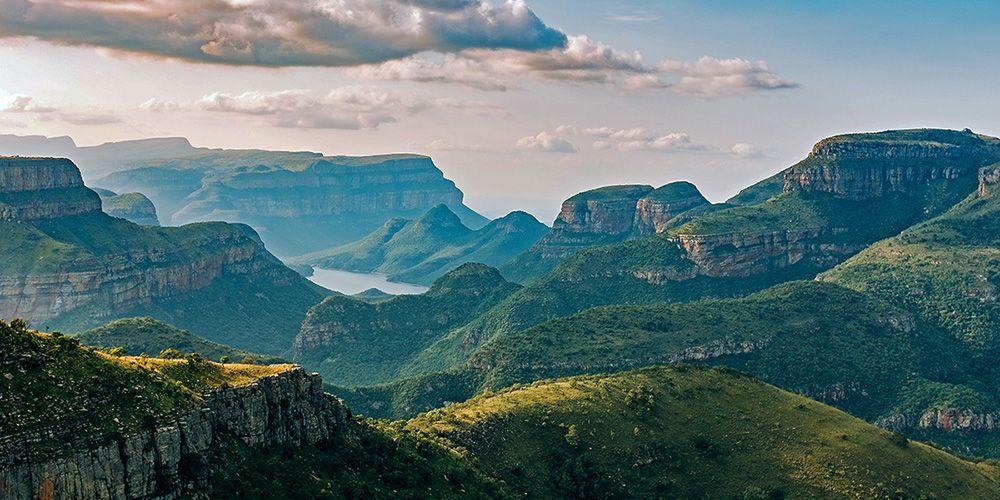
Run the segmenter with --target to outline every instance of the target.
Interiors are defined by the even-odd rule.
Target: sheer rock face
[[[98,195],[84,186],[79,170],[69,160],[49,158],[0,157],[0,220],[16,220],[33,221],[101,212],[101,203]]]
[[[604,188],[579,194],[565,201],[554,224],[554,230],[571,233],[595,233],[607,235],[618,235],[631,232],[639,199],[654,190],[651,186],[615,186],[610,188]]]
[[[906,193],[927,182],[942,179],[956,179],[1000,159],[1000,149],[994,141],[968,132],[941,131],[905,132],[905,139],[887,137],[883,134],[864,134],[832,137],[816,144],[807,159],[785,171],[785,191],[825,192],[852,199],[870,199],[893,193]]]
[[[246,386],[223,388],[205,394],[201,408],[186,414],[166,417],[140,433],[123,436],[78,436],[60,457],[26,455],[33,436],[7,436],[0,438],[0,497],[13,500],[42,498],[59,499],[163,499],[190,498],[192,494],[204,493],[211,461],[225,439],[236,438],[255,448],[284,445],[299,446],[314,444],[330,438],[344,429],[351,417],[349,411],[339,399],[323,392],[321,378],[298,368],[253,382]]]
[[[987,197],[996,194],[998,185],[1000,185],[1000,166],[986,167],[980,171],[979,186],[976,193],[981,197]]]

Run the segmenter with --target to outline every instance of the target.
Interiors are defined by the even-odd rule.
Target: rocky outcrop
[[[893,193],[906,193],[930,181],[956,179],[1000,159],[1000,148],[994,139],[976,135],[969,131],[915,130],[839,136],[828,138],[816,144],[807,158],[785,172],[785,191],[825,192],[851,199],[870,199]]]
[[[661,233],[666,229],[668,223],[687,211],[710,204],[692,183],[685,182],[676,182],[664,186],[653,191],[637,201],[635,216],[632,229],[637,235],[644,236]]]
[[[997,190],[997,186],[1000,185],[1000,166],[992,166],[984,168],[980,171],[979,180],[979,185],[977,189],[977,194],[981,197],[986,197],[994,195]]]
[[[101,203],[98,195],[84,186],[81,175],[73,163],[66,159],[43,158],[0,157],[0,220],[15,220],[32,221],[80,215],[101,212]]]
[[[653,191],[652,186],[627,185],[625,186],[611,186],[581,193],[570,198],[564,202],[553,226],[554,232],[583,233],[594,233],[606,235],[620,235],[632,231],[638,200]]]
[[[342,431],[350,418],[349,411],[338,398],[323,392],[321,378],[297,368],[243,386],[222,388],[205,394],[200,409],[180,415],[166,416],[140,432],[122,436],[100,437],[77,436],[65,446],[62,456],[37,456],[30,453],[35,436],[9,436],[0,441],[0,497],[7,499],[162,499],[189,498],[204,491],[214,453],[228,439],[236,438],[255,448],[284,445],[301,446],[322,442]]]
[[[676,235],[675,240],[684,250],[688,259],[698,265],[697,274],[714,277],[747,277],[786,268],[808,259],[812,265],[821,268],[830,267],[864,248],[865,244],[850,244],[822,243],[824,237],[846,232],[846,228],[802,228],[756,233],[734,233],[714,235]]]
[[[930,409],[918,414],[894,414],[881,419],[876,423],[881,427],[894,431],[911,431],[915,430],[928,431],[934,431],[946,433],[985,432],[994,431],[1000,423],[1000,413],[988,413],[965,409],[945,408],[943,409]]]

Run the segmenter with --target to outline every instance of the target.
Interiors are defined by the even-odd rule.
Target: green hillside
[[[234,258],[249,258],[240,265],[251,266],[257,271],[248,273],[224,273],[204,287],[179,293],[186,284],[183,280],[177,283],[178,293],[164,294],[141,303],[114,307],[100,301],[112,294],[98,295],[97,300],[65,311],[34,326],[73,332],[80,332],[102,325],[110,319],[151,316],[213,341],[256,352],[280,354],[288,350],[306,312],[329,293],[287,268],[265,250],[253,230],[246,226],[221,223],[204,223],[173,227],[142,226],[101,213],[26,222],[0,220],[0,231],[6,236],[0,240],[0,276],[7,278],[39,277],[77,273],[97,273],[97,280],[113,280],[125,273],[137,272],[135,266],[153,267],[182,266],[224,260],[227,252],[238,252]]]
[[[430,285],[437,278],[467,262],[477,262],[496,267],[505,263],[525,251],[549,230],[526,212],[515,212],[496,220],[477,230],[468,229],[448,206],[438,205],[416,220],[394,219],[359,241],[294,259],[293,264],[361,272],[375,272],[388,275],[391,280]]]
[[[405,426],[433,436],[492,475],[504,480],[515,493],[534,498],[994,498],[1000,494],[994,466],[967,462],[936,449],[886,432],[827,406],[725,370],[681,366],[649,369],[612,376],[585,376],[520,386],[422,415]]]
[[[106,348],[122,348],[125,354],[135,356],[145,353],[151,355],[155,355],[167,349],[172,349],[184,354],[195,353],[212,360],[229,359],[235,361],[249,360],[258,363],[276,363],[282,360],[269,356],[263,356],[240,350],[199,337],[188,332],[149,317],[119,319],[101,327],[95,328],[74,336],[78,340],[84,345]]]
[[[505,281],[496,270],[481,264],[465,264],[437,280],[427,293],[420,295],[403,295],[375,302],[339,295],[330,297],[310,310],[296,341],[294,360],[321,373],[329,383],[348,386],[376,384],[393,380],[403,372],[414,356],[455,327],[464,324],[518,289],[517,285]]]

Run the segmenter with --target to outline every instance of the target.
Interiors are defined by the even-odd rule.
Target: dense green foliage
[[[402,423],[390,424],[385,422],[364,421],[350,424],[347,430],[328,442],[300,448],[281,447],[267,450],[252,450],[236,440],[226,443],[213,476],[213,496],[220,498],[319,499],[417,499],[430,498],[453,499],[486,499],[513,498],[502,483],[485,475],[455,453],[418,433],[402,428]]]
[[[311,309],[303,325],[295,360],[321,373],[329,383],[346,386],[376,384],[391,381],[400,375],[414,356],[455,327],[466,323],[518,289],[517,285],[506,282],[495,269],[481,264],[465,264],[437,280],[427,293],[420,295],[402,295],[374,303],[346,296],[333,296]],[[313,338],[324,339],[317,343]]]
[[[258,355],[204,339],[183,330],[149,317],[140,317],[117,320],[98,328],[92,329],[75,336],[82,344],[96,347],[109,348],[121,347],[125,354],[135,356],[142,354],[155,355],[167,349],[174,349],[184,354],[195,353],[207,358],[215,360],[226,358],[234,361],[251,360],[257,363],[279,363],[280,359],[270,356]]]
[[[491,222],[481,229],[473,230],[466,227],[455,213],[445,205],[438,205],[416,220],[394,219],[359,241],[294,259],[292,263],[309,265],[327,269],[339,269],[361,272],[375,272],[388,275],[391,280],[411,283],[430,284],[439,277],[465,263],[474,262],[497,267],[509,261],[529,248],[549,230],[526,212],[515,212]]]
[[[729,371],[680,366],[642,370],[618,375],[578,377],[515,387],[496,394],[486,394],[468,402],[427,413],[409,422],[406,427],[433,436],[468,458],[486,472],[504,480],[515,493],[536,498],[990,498],[1000,495],[995,467],[966,462],[928,446],[906,440],[819,403],[783,391]]]

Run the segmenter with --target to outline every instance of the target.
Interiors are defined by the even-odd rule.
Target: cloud
[[[751,158],[762,158],[765,154],[752,144],[744,143],[733,144],[730,152],[733,156],[750,159]]]
[[[421,148],[424,149],[438,151],[455,151],[478,152],[486,152],[491,150],[484,146],[476,144],[454,144],[443,139],[436,139]]]
[[[33,97],[22,95],[15,95],[9,99],[7,103],[1,110],[14,113],[52,113],[58,110],[52,107],[40,105],[35,101]]]
[[[139,108],[143,110],[159,113],[179,110],[182,107],[177,102],[171,101],[166,101],[155,98],[152,98],[140,104]]]
[[[544,131],[534,136],[523,137],[516,142],[516,147],[520,149],[541,151],[555,153],[576,153],[578,150],[572,143],[562,138]]]
[[[662,151],[666,152],[675,151],[709,151],[711,147],[693,142],[690,136],[686,133],[674,132],[664,133],[639,127],[626,129],[619,129],[608,127],[583,128],[563,125],[554,130],[556,134],[568,134],[593,137],[597,139],[591,145],[597,150],[614,150],[622,152],[649,151]]]
[[[154,111],[159,108],[194,109],[211,112],[238,114],[254,117],[269,125],[286,128],[330,129],[345,129],[349,130],[374,129],[384,124],[396,122],[407,116],[434,109],[468,113],[477,115],[498,116],[505,115],[506,111],[495,104],[483,101],[452,98],[426,99],[373,87],[361,86],[351,86],[331,90],[327,92],[308,90],[289,90],[268,92],[250,91],[237,94],[218,92],[206,95],[194,103],[186,104],[167,103],[153,99],[141,106]]]
[[[355,73],[361,78],[380,80],[402,80],[461,84],[483,90],[503,91],[518,87],[518,82],[526,80],[600,84],[633,88],[650,88],[650,79],[655,79],[655,69],[645,65],[640,54],[623,52],[583,36],[568,36],[565,46],[547,50],[531,51],[471,49],[438,57],[432,54],[423,54],[360,68]],[[637,85],[629,79],[640,77],[645,84]]]
[[[92,47],[197,62],[260,66],[351,66],[395,60],[423,52],[454,53],[469,49],[506,49],[526,52],[564,47],[568,41],[565,34],[546,25],[522,0],[511,0],[495,5],[489,0],[0,0],[0,38],[30,37],[62,45]]]
[[[49,122],[57,120],[76,125],[103,125],[117,123],[123,121],[114,112],[97,107],[71,108],[63,109],[41,104],[32,97],[23,95],[16,95],[9,98],[7,102],[0,110],[7,113],[27,115],[33,116],[37,120]]]
[[[712,97],[752,92],[797,88],[799,84],[783,78],[772,72],[764,61],[753,62],[738,58],[721,59],[705,56],[694,62],[689,62],[670,60],[659,63],[658,68],[661,72],[679,75],[681,79],[669,87],[676,93],[707,97]]]

